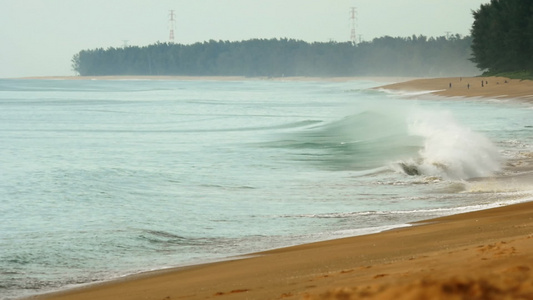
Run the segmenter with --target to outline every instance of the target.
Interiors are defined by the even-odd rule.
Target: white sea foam
[[[401,166],[405,172],[412,172],[425,175],[441,177],[454,180],[488,176],[500,170],[502,158],[496,146],[486,137],[458,123],[450,113],[445,111],[441,112],[416,109],[407,117],[409,134],[424,137],[424,144],[417,157],[402,162]]]
[[[419,90],[415,91],[411,90],[392,90],[388,89],[378,88],[378,91],[393,95],[395,96],[406,97],[408,98],[411,97],[419,96],[432,94],[437,92],[444,91],[443,89],[435,90]]]

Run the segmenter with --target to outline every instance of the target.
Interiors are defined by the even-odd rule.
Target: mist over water
[[[380,84],[368,81],[337,82],[229,81],[56,81],[0,80],[0,213],[3,223],[0,230],[0,298],[4,299],[102,280],[148,270],[209,261],[266,249],[378,231],[405,225],[412,221],[532,199],[529,185],[488,184],[485,177],[510,172],[501,169],[506,160],[524,157],[533,152],[531,125],[533,110],[518,105],[475,101],[434,100],[421,95],[419,101],[405,99],[398,95],[367,89]]]

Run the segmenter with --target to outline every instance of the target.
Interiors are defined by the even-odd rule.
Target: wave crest
[[[408,118],[409,128],[409,134],[422,137],[424,141],[423,148],[419,151],[417,156],[398,163],[402,172],[411,175],[423,175],[438,176],[448,179],[465,179],[489,176],[500,170],[502,158],[496,146],[486,137],[459,124],[449,112],[439,112],[417,111]]]
[[[434,176],[446,179],[457,180],[488,176],[500,170],[502,159],[497,147],[487,138],[481,134],[473,131],[456,121],[450,112],[389,106],[369,109],[329,123],[323,123],[305,128],[276,145],[288,148],[298,152],[294,159],[319,164],[327,169],[360,171],[377,170],[386,167],[394,171],[414,176]]]

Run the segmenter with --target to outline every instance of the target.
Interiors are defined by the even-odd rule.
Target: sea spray
[[[315,164],[328,169],[357,171],[361,175],[370,174],[377,170],[381,171],[384,167],[390,170],[415,176],[427,176],[453,180],[459,180],[477,177],[489,176],[500,169],[501,157],[497,147],[486,137],[459,123],[450,112],[437,109],[422,108],[416,104],[410,105],[401,105],[388,103],[379,105],[366,105],[350,115],[325,123],[316,123],[309,127],[299,129],[275,145],[295,149],[298,154],[296,159]]]
[[[458,123],[449,111],[432,111],[417,109],[407,118],[409,134],[422,137],[424,141],[423,148],[419,151],[418,156],[404,163],[404,170],[413,170],[422,175],[438,176],[454,180],[489,176],[500,170],[501,162],[501,156],[495,145],[487,138],[481,134],[473,131]]]

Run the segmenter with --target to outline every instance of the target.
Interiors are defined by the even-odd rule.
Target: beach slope
[[[503,77],[451,77],[449,78],[430,78],[410,80],[378,87],[378,89],[409,91],[426,91],[436,95],[450,97],[473,97],[494,98],[517,99],[533,101],[533,81],[527,80],[511,79]]]
[[[533,202],[509,206],[440,218],[410,227],[375,234],[309,244],[259,253],[248,258],[150,273],[60,293],[41,296],[37,299],[264,299],[388,299],[500,299],[533,298]]]

